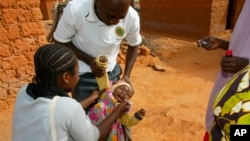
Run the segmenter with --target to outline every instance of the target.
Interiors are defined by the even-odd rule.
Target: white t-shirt
[[[12,141],[51,141],[50,118],[50,104],[53,100],[46,98],[38,98],[35,100],[26,93],[27,84],[20,89],[20,91],[17,96],[14,110],[13,119],[13,124]],[[56,101],[55,108],[55,115],[56,135],[58,141],[97,141],[99,137],[99,131],[97,127],[93,126],[79,103],[73,99],[68,97],[61,97]]]
[[[107,71],[112,71],[116,63],[116,58],[119,52],[120,44],[123,39],[126,39],[130,46],[136,46],[140,44],[142,40],[140,33],[140,21],[138,13],[130,6],[127,14],[124,19],[121,19],[117,25],[108,26],[98,19],[94,11],[94,0],[71,0],[65,8],[62,16],[54,33],[54,38],[58,41],[64,43],[72,41],[75,46],[79,49],[91,56],[96,57],[99,55],[106,55],[109,61]],[[89,66],[83,62],[79,60],[80,74],[92,71]],[[122,30],[124,32],[118,32]],[[118,34],[123,33],[125,34]]]

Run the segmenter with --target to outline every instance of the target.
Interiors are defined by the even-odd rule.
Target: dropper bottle
[[[232,57],[233,53],[232,54],[232,50],[226,50],[225,57]]]
[[[233,55],[232,50],[226,50],[225,55],[226,58],[231,58]],[[230,78],[232,74],[230,73],[224,73],[223,76],[227,78]]]

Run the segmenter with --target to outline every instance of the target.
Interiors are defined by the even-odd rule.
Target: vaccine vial
[[[225,57],[232,57],[233,53],[232,55],[232,50],[227,50],[225,54]]]
[[[202,40],[198,40],[197,43],[197,47],[209,48],[213,45],[209,42],[207,41],[200,39]]]

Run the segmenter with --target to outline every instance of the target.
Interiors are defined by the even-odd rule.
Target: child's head
[[[35,77],[33,79],[33,83],[38,85],[42,87],[57,87],[62,89],[67,92],[68,92],[72,91],[76,84],[79,80],[78,70],[79,68],[76,56],[72,50],[60,44],[46,44],[48,45],[41,46],[36,52],[34,56],[35,73]]]
[[[121,80],[117,82],[111,86],[111,92],[112,92],[115,99],[119,102],[121,102],[125,100],[126,99],[128,100],[129,99],[133,96],[133,92],[131,87],[130,84],[129,84],[126,82]]]

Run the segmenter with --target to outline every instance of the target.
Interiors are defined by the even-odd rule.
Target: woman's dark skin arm
[[[109,133],[111,131],[109,130],[108,130],[112,125],[114,121],[118,119],[122,114],[128,110],[130,106],[128,102],[124,101],[123,102],[119,104],[117,108],[108,116],[98,125],[97,126],[98,130],[99,128],[100,134],[99,141],[106,141]]]
[[[247,58],[237,57],[239,56],[234,56],[234,53],[232,57],[227,57],[223,56],[220,63],[221,67],[222,70],[227,73],[236,73],[242,69],[249,64],[249,60]],[[226,50],[228,49],[229,45],[230,42],[222,39],[217,38],[212,36],[209,36],[202,39],[203,40],[211,43],[211,45],[212,46],[204,48],[207,50],[212,50],[218,48],[220,48]]]
[[[222,57],[220,65],[221,65],[221,69],[225,72],[230,73],[236,73],[245,67],[249,64],[249,60],[245,58],[234,56],[230,57]]]
[[[229,46],[229,41],[225,40],[212,36],[206,36],[208,37],[204,37],[204,38],[200,40],[203,40],[209,43],[211,45],[208,47],[203,47],[207,50],[212,50],[217,48],[221,48],[222,49],[227,50]]]
[[[95,102],[99,97],[100,96],[100,92],[98,90],[94,90],[89,97],[86,98],[80,101],[80,105],[81,104],[83,109],[87,108],[89,106]]]
[[[100,91],[97,90],[93,90],[90,96],[80,101],[81,106],[82,104],[83,109],[87,108],[89,106],[95,102],[96,102],[96,101],[101,95],[105,94],[106,90],[104,89]]]

